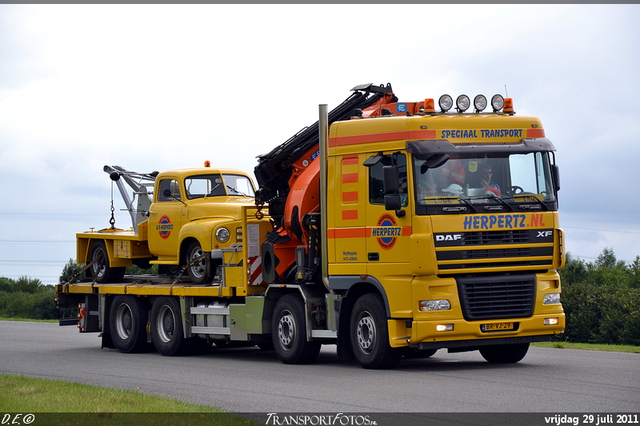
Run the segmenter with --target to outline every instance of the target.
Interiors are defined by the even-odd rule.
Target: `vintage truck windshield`
[[[255,197],[254,189],[252,183],[246,176],[230,174],[209,174],[207,175],[200,175],[190,176],[185,179],[185,186],[187,193],[187,198],[191,199],[216,196],[236,196]]]
[[[418,214],[443,214],[461,212],[484,212],[498,210],[508,211],[537,210],[557,210],[557,202],[554,188],[551,161],[549,152],[502,152],[451,153],[447,162],[438,167],[428,168],[428,161],[417,156],[413,156],[414,189],[416,187],[416,209]]]

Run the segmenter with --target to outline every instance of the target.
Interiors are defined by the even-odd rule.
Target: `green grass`
[[[70,424],[81,424],[88,422],[102,424],[134,424],[138,426],[149,424],[212,424],[226,426],[234,426],[254,424],[250,421],[215,407],[203,406],[180,401],[169,395],[148,394],[139,389],[133,391],[114,389],[55,380],[49,380],[20,376],[0,375],[0,411],[7,413],[31,413],[52,423],[63,421]],[[145,417],[138,413],[146,413]]]
[[[57,319],[53,320],[49,320],[29,319],[20,318],[6,317],[0,316],[0,321],[9,321],[28,322],[32,322],[53,323],[58,323]]]
[[[564,349],[576,349],[580,350],[603,351],[615,352],[636,353],[640,353],[640,346],[624,345],[593,344],[583,343],[559,342],[539,342],[530,344],[533,347],[542,347]]]

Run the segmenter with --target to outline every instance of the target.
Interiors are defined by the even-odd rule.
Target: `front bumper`
[[[565,313],[547,313],[535,315],[529,318],[477,321],[469,322],[462,319],[454,320],[443,319],[432,321],[413,321],[410,331],[411,335],[407,342],[409,346],[421,349],[454,348],[473,348],[486,345],[533,342],[538,341],[549,341],[552,337],[563,334],[565,327]],[[481,326],[488,324],[504,323],[512,322],[515,329],[485,332]],[[453,325],[453,331],[437,331],[437,325]],[[559,322],[555,325],[545,325],[545,319],[556,318]]]

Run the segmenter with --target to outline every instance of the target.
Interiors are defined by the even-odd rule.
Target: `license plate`
[[[488,332],[492,331],[513,330],[514,328],[514,323],[508,322],[510,323],[500,323],[484,324],[483,327],[483,331]]]

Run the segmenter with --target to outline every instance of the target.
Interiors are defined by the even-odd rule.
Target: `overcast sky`
[[[75,256],[75,232],[109,227],[111,182],[101,168],[106,164],[142,172],[200,166],[208,159],[215,166],[239,168],[253,174],[257,155],[265,153],[317,119],[319,103],[333,108],[349,96],[351,87],[362,83],[391,84],[400,101],[417,101],[447,93],[453,96],[500,93],[513,98],[516,114],[539,116],[556,149],[561,174],[560,221],[567,234],[567,252],[592,262],[605,247],[612,248],[619,260],[632,261],[640,252],[640,24],[640,5],[250,5],[0,5],[0,173],[1,191],[0,276],[40,278],[44,283],[56,283],[64,265]],[[115,190],[116,226],[130,228],[128,215],[119,211],[125,206]]]

